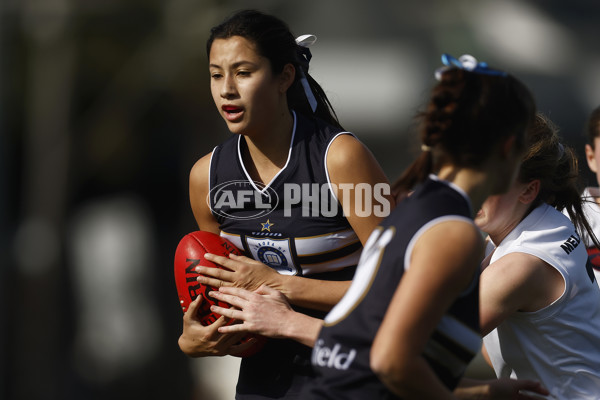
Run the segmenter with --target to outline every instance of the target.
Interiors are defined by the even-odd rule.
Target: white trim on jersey
[[[342,298],[324,318],[324,325],[329,326],[334,325],[345,319],[356,307],[362,300],[372,285],[381,262],[382,257],[386,247],[395,235],[396,230],[393,226],[385,229],[379,225],[371,233],[366,243],[359,262],[353,279],[349,287]]]
[[[239,234],[232,234],[221,231],[220,236],[228,240],[234,244],[237,248],[243,251],[244,250],[244,246],[241,238]]]
[[[295,242],[296,252],[298,256],[313,256],[338,250],[346,246],[357,242],[358,239],[355,233],[352,229],[347,229],[347,230],[310,237],[296,237]]]
[[[209,162],[208,175],[209,191],[207,195],[207,201],[209,208],[212,214],[212,208],[210,196],[211,191],[213,187],[212,185],[211,178],[211,174],[213,158],[215,154],[215,150],[216,150],[218,146],[215,146],[211,152],[211,156]]]
[[[270,182],[261,189],[258,188],[248,172],[244,164],[241,152],[241,143],[242,135],[239,135],[238,140],[237,150],[238,158],[242,167],[244,173],[249,182],[256,191],[262,194],[266,191],[277,178],[287,167],[291,159],[292,151],[294,143],[296,132],[297,120],[296,116],[295,111],[292,110],[293,117],[294,119],[292,135],[289,147],[287,159],[285,164],[270,181]]]
[[[481,348],[482,338],[480,333],[473,330],[459,320],[448,314],[444,315],[435,330],[437,330],[445,335],[449,338],[458,338],[461,343],[456,343],[474,354],[478,352]]]
[[[473,211],[471,202],[470,198],[464,190],[459,186],[454,183],[440,178],[436,175],[432,173],[428,175],[430,179],[446,184],[455,190],[463,196],[467,202],[467,203],[469,207],[469,211],[470,215],[473,215]]]
[[[410,261],[413,249],[417,241],[424,233],[435,225],[443,222],[450,221],[462,221],[467,223],[472,226],[474,226],[473,220],[469,218],[463,216],[457,215],[446,215],[433,219],[427,223],[422,226],[413,236],[408,244],[405,254],[404,263],[404,269],[408,270],[410,266]]]
[[[346,131],[342,131],[344,132],[340,132],[333,137],[329,142],[326,149],[324,157],[324,165],[326,177],[329,189],[330,192],[333,197],[334,201],[336,201],[341,204],[338,199],[333,189],[327,165],[327,159],[330,147],[333,142],[338,136],[343,135],[350,135],[358,140],[358,139],[353,133]]]
[[[303,274],[308,275],[319,273],[335,271],[344,269],[350,265],[356,265],[359,261],[361,253],[362,247],[354,252],[346,256],[329,261],[324,262],[320,263],[306,264],[301,264]]]
[[[302,257],[318,256],[318,255],[331,253],[342,249],[347,246],[357,243],[358,239],[355,233],[351,229],[342,231],[310,237],[295,237],[294,244],[296,252],[296,256],[301,260]],[[301,268],[304,275],[308,275],[339,270],[353,265],[357,265],[362,251],[362,246],[355,251],[338,258],[327,261],[316,263],[302,263],[296,268]],[[230,241],[240,249],[245,249],[243,241],[239,235],[221,231],[220,235]],[[246,239],[248,247],[251,247],[251,241],[258,239],[248,236]],[[266,240],[264,237],[259,240]],[[289,261],[293,263],[291,259]]]

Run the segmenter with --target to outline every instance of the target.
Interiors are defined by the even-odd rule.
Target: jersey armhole
[[[349,135],[353,137],[357,140],[359,139],[352,133],[347,131],[343,131],[336,134],[329,142],[326,149],[324,156],[324,161],[323,159],[327,183],[331,194],[334,200],[339,203],[339,200],[333,188],[328,169],[327,162],[327,158],[329,153],[330,147],[336,138],[342,135]]]

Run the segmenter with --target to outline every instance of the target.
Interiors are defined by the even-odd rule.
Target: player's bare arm
[[[471,223],[450,221],[440,223],[429,229],[417,240],[411,256],[410,266],[404,274],[388,308],[382,324],[375,338],[371,352],[371,367],[387,387],[392,391],[402,397],[448,399],[455,398],[437,377],[427,362],[422,356],[425,346],[438,322],[456,298],[470,283],[482,257],[483,249],[481,236]]]
[[[191,208],[198,226],[200,230],[216,233],[220,232],[218,224],[211,212],[210,208],[207,202],[207,198],[209,193],[209,176],[210,160],[213,153],[209,153],[197,161],[191,170],[189,178],[189,193]]]
[[[342,206],[347,218],[360,240],[364,245],[372,231],[391,211],[395,205],[395,201],[390,191],[380,192],[374,186],[390,188],[389,182],[382,169],[371,152],[358,139],[351,135],[340,135],[331,143],[327,158],[327,168],[331,182],[336,190],[335,194]],[[342,189],[342,185],[349,185],[349,187],[355,187],[360,184],[368,184],[371,188],[371,199],[364,199],[364,204],[371,204],[373,209],[367,216],[362,216],[357,210],[356,197],[353,190],[349,190],[347,196]]]
[[[482,272],[480,280],[480,320],[482,335],[486,335],[496,327],[509,316],[519,311],[536,311],[550,304],[561,295],[565,288],[564,280],[558,271],[533,255],[522,253],[509,253],[490,265]]]

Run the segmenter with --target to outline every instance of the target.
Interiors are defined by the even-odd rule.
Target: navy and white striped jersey
[[[309,120],[300,114],[294,113],[294,128],[287,163],[277,175],[266,186],[252,180],[243,162],[242,153],[246,144],[243,136],[235,135],[213,150],[210,168],[210,208],[220,225],[221,235],[231,241],[249,256],[270,266],[282,274],[306,276],[314,274],[335,271],[357,264],[362,249],[362,245],[345,217],[341,206],[331,191],[331,185],[326,167],[326,159],[330,144],[337,135],[350,134],[316,119]]]
[[[401,202],[372,234],[366,244],[351,286],[344,297],[325,318],[325,322],[312,353],[312,364],[318,375],[308,386],[303,394],[309,399],[392,399],[397,397],[387,389],[370,368],[370,352],[372,343],[405,270],[408,270],[412,247],[423,232],[439,222],[450,220],[466,220],[472,223],[470,201],[460,188],[431,176],[409,197]],[[423,355],[443,383],[450,389],[454,388],[469,362],[480,348],[478,290],[479,272],[474,275],[471,286],[455,301],[439,323],[426,346]]]

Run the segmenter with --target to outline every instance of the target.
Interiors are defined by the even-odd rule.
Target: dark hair
[[[540,179],[540,191],[531,206],[532,210],[544,202],[561,211],[565,209],[571,220],[579,232],[586,232],[597,247],[600,245],[582,210],[583,200],[580,195],[583,185],[578,170],[578,160],[574,150],[570,147],[563,145],[558,134],[558,128],[547,118],[541,114],[537,114],[535,120],[530,129],[528,146],[519,171],[518,182],[527,183],[537,179]]]
[[[269,60],[273,74],[277,75],[282,72],[285,65],[291,64],[296,68],[295,81],[287,92],[288,107],[309,116],[314,115],[300,81],[301,77],[300,68],[302,68],[317,102],[317,106],[314,114],[333,125],[342,128],[330,102],[321,87],[308,73],[308,63],[301,53],[301,48],[296,43],[294,36],[285,22],[273,16],[265,14],[255,10],[243,10],[234,14],[218,25],[211,29],[211,34],[207,42],[207,53],[209,57],[212,44],[215,39],[225,39],[235,36],[240,36],[254,43],[260,55]]]
[[[593,150],[595,147],[595,138],[600,136],[600,106],[593,110],[588,120],[587,129],[587,138],[588,142]]]
[[[397,193],[412,190],[416,184],[424,180],[429,174],[438,168],[440,162],[449,161],[463,167],[479,167],[491,155],[497,145],[507,138],[515,136],[517,149],[524,149],[526,130],[535,113],[535,105],[531,93],[520,81],[509,75],[494,75],[472,72],[457,68],[450,68],[441,73],[440,82],[434,86],[425,110],[417,116],[421,121],[420,138],[425,147],[420,156],[410,165],[396,182],[393,189]]]

